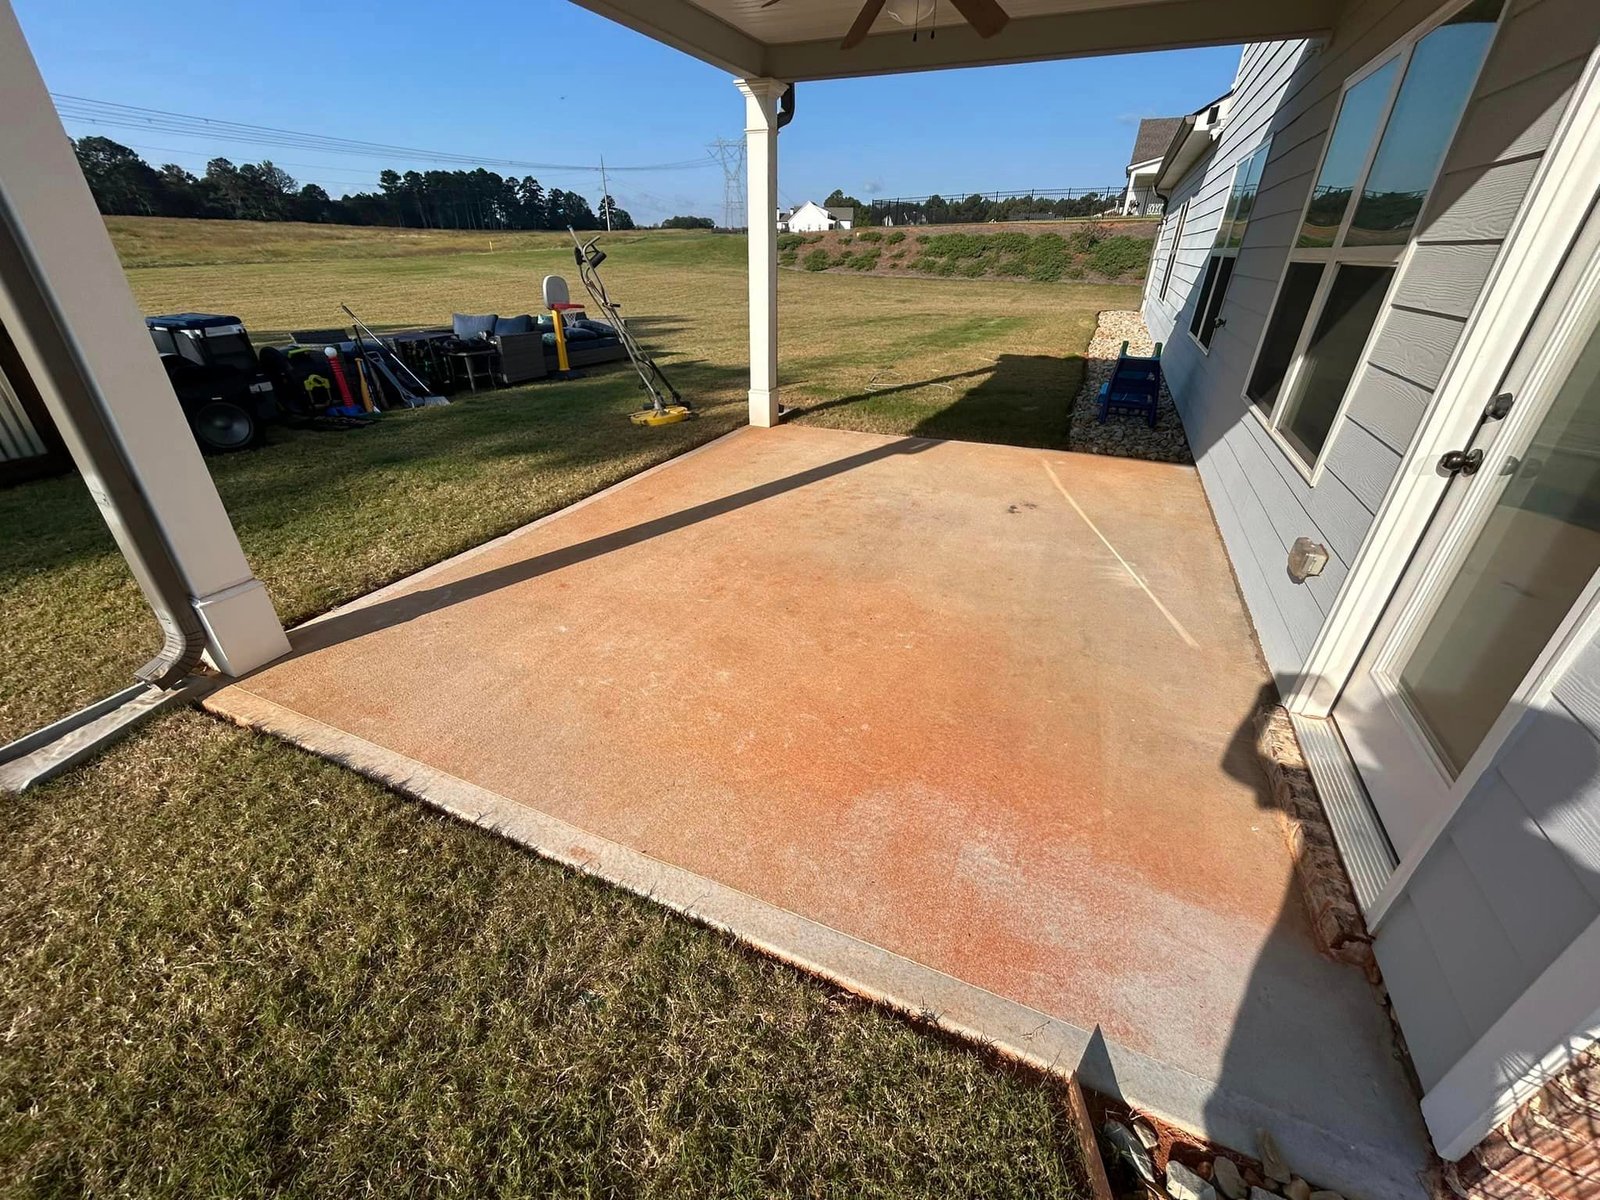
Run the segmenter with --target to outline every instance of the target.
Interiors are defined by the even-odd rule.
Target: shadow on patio
[[[567,862],[649,895],[797,963],[1050,1067],[1077,1068],[1097,1028],[1107,1054],[1082,1064],[1085,1081],[1245,1151],[1270,1127],[1300,1175],[1353,1196],[1412,1196],[1427,1158],[1419,1116],[1384,1015],[1360,974],[1316,954],[1251,745],[1251,719],[1270,688],[1198,481],[1189,467],[1054,451],[790,427],[738,433],[300,628],[294,656],[214,695],[209,708],[327,754]]]

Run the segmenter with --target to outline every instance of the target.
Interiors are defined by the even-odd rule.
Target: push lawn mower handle
[[[605,261],[606,253],[597,249],[598,236],[593,237],[586,243],[580,240],[575,230],[569,225],[569,233],[573,238],[575,244],[574,255],[576,265],[581,269],[586,265],[592,268],[597,267]]]

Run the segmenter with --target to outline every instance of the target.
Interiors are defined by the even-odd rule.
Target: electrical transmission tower
[[[743,138],[735,139],[720,138],[709,145],[710,154],[721,164],[724,173],[723,226],[729,230],[743,227],[746,202],[745,184],[746,172],[746,143]]]

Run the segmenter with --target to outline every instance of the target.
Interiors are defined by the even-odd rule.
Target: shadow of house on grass
[[[988,364],[964,371],[910,380],[886,371],[884,382],[844,396],[793,407],[790,419],[833,427],[876,431],[905,430],[918,437],[982,442],[1092,453],[1187,465],[1193,462],[1179,415],[1164,385],[1154,430],[1139,417],[1112,414],[1104,424],[1099,423],[1096,401],[1100,385],[1110,378],[1116,359],[1073,354],[1062,356],[1001,353]]]
[[[886,369],[883,384],[832,399],[793,407],[791,419],[832,427],[890,431],[905,429],[915,437],[983,442],[1054,449],[1070,449],[1066,420],[1082,377],[1082,356],[1001,354],[989,364],[958,372],[912,380]]]

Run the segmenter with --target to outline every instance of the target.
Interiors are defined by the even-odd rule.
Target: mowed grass
[[[66,780],[8,801],[0,828],[0,1197],[346,1197],[1087,1197],[1062,1093],[739,948],[722,936],[385,792],[352,772],[192,712],[178,712]]]
[[[172,713],[70,776],[7,804],[0,828],[0,1196],[126,1195],[1085,1196],[1058,1090],[742,951],[723,938],[388,793],[351,772],[195,712]],[[607,278],[701,414],[697,421],[645,432],[626,422],[640,395],[626,370],[603,369],[582,380],[465,397],[449,408],[388,415],[376,428],[337,434],[277,431],[266,449],[209,462],[247,553],[286,621],[301,619],[550,511],[741,424],[746,406],[743,241],[725,237],[648,234],[611,238]],[[809,421],[862,429],[1059,444],[1096,310],[1130,303],[1127,289],[783,275],[784,396]],[[237,312],[257,333],[338,323],[341,299],[375,325],[434,324],[454,311],[527,311],[543,274],[571,269],[557,237],[423,234],[121,220],[112,224],[143,307]],[[154,627],[79,480],[71,477],[0,491],[0,589],[9,651],[0,670],[0,740],[120,686],[157,643]]]
[[[599,368],[580,380],[459,396],[449,408],[390,413],[375,428],[338,433],[274,430],[267,448],[207,460],[256,574],[265,581],[281,616],[292,624],[571,502],[736,427],[746,419],[745,242],[727,235],[643,232],[607,238],[606,280],[678,386],[701,410],[694,422],[645,431],[626,422],[643,395],[626,363]],[[1059,284],[881,278],[780,274],[781,379],[784,398],[804,422],[875,432],[1066,446],[1066,412],[1083,376],[1081,356],[1101,309],[1132,304],[1132,289]],[[197,310],[236,313],[262,342],[291,329],[340,324],[343,301],[375,328],[437,324],[456,311],[516,314],[534,307],[544,274],[574,274],[565,234],[494,235],[113,218],[112,235],[139,265],[127,274],[145,312]],[[0,742],[118,688],[159,647],[158,631],[78,477],[69,476],[0,492],[0,606],[6,615],[8,652],[0,666]]]

